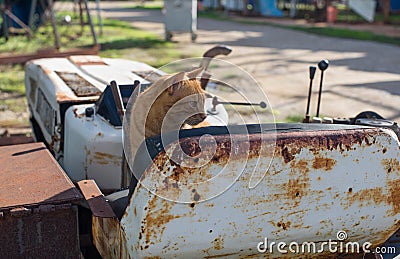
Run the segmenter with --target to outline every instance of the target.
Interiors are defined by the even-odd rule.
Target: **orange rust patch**
[[[398,179],[391,182],[388,182],[387,185],[389,188],[389,192],[390,192],[389,196],[388,201],[392,206],[392,215],[394,215],[400,212],[400,179]]]
[[[179,216],[169,214],[171,207],[171,202],[163,199],[158,198],[158,196],[154,196],[149,203],[148,212],[146,216],[142,225],[146,224],[146,228],[141,230],[144,232],[146,245],[148,245],[152,242],[156,243],[161,242],[162,235],[165,230],[167,223],[174,219],[179,218]]]
[[[398,172],[400,171],[400,163],[398,159],[382,159],[381,163],[385,169],[385,170],[389,175],[389,173]]]
[[[299,171],[301,173],[308,173],[310,171],[308,166],[308,162],[305,160],[301,160],[296,163],[296,162],[294,159],[291,163],[291,167],[292,169],[296,169],[296,171]]]
[[[383,190],[382,187],[376,187],[378,188],[366,189],[355,192],[348,192],[348,198],[350,205],[354,204],[355,202],[359,202],[361,207],[363,203],[366,205],[371,205],[373,201],[374,204],[379,204],[385,201],[387,197],[385,197],[382,193]]]
[[[224,240],[222,238],[218,237],[219,238],[215,238],[212,242],[213,242],[214,249],[216,250],[220,250],[224,248],[223,244],[224,242]]]
[[[388,189],[389,194],[384,194],[382,186],[376,188],[361,190],[356,192],[352,191],[353,192],[348,192],[347,201],[348,199],[348,206],[350,206],[356,202],[359,202],[361,207],[364,205],[380,204],[384,203],[390,205],[392,208],[390,212],[390,217],[400,213],[400,179],[393,181],[387,183]]]
[[[306,173],[305,175],[301,175],[301,177],[296,179],[289,179],[289,181],[285,184],[283,184],[283,189],[286,191],[287,199],[291,201],[294,201],[296,206],[300,201],[298,200],[307,193],[307,192],[310,188],[310,179],[309,177]]]
[[[117,165],[120,164],[121,157],[110,154],[101,152],[95,152],[93,158],[94,161],[99,164],[104,165],[108,164],[113,163]]]
[[[286,222],[279,222],[277,223],[277,227],[282,228],[284,230],[286,230],[290,227],[291,223],[289,220],[288,222],[284,223]]]
[[[69,96],[63,93],[56,93],[56,96],[57,102],[62,103],[62,102],[66,102],[76,100],[76,98]]]
[[[333,159],[329,158],[320,157],[316,156],[315,158],[314,156],[312,167],[315,169],[322,169],[326,171],[332,170],[335,165],[336,165],[337,161]]]
[[[38,65],[45,74],[49,75],[53,72],[52,71],[48,69],[44,66],[42,65]]]

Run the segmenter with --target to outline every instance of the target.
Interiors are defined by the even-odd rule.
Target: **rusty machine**
[[[256,116],[269,108],[268,102],[257,90],[244,101],[234,98],[230,86],[239,78],[220,80],[218,69],[224,69],[225,62],[204,58],[200,61],[206,68],[211,61],[212,73],[205,69],[202,78],[203,85],[214,97],[207,100],[205,106],[211,126],[168,133],[147,139],[142,143],[137,156],[124,162],[124,142],[128,135],[124,129],[127,124],[121,115],[130,108],[129,99],[135,89],[151,87],[151,83],[166,72],[194,66],[198,60],[176,65],[173,69],[156,69],[140,62],[91,56],[73,56],[69,58],[38,59],[26,64],[26,90],[35,139],[44,143],[68,176],[80,189],[86,201],[80,204],[80,231],[81,245],[88,235],[102,258],[220,258],[269,257],[338,256],[342,255],[394,257],[400,253],[398,231],[400,224],[400,146],[398,125],[372,112],[364,112],[351,119],[310,118],[308,105],[304,123],[274,123],[270,112],[261,120]],[[226,46],[220,48],[208,57],[231,52]],[[322,60],[318,65],[322,76],[329,63]],[[243,105],[250,109],[241,120],[234,113],[244,111]],[[310,69],[310,93],[316,68]],[[251,87],[248,77],[242,87]],[[229,69],[232,74],[241,73],[239,69]],[[323,84],[321,79],[319,101]],[[255,117],[259,123],[253,123]]]

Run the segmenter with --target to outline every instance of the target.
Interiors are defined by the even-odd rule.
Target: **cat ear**
[[[205,69],[202,66],[186,73],[187,77],[190,79],[198,77],[202,72]]]
[[[171,82],[169,88],[168,86],[168,91],[169,95],[174,95],[174,94],[179,87],[180,85],[179,83],[185,79],[185,72],[180,72],[172,76],[170,82]]]

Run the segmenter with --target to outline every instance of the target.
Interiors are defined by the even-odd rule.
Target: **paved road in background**
[[[328,59],[331,63],[325,74],[325,81],[321,109],[322,114],[333,117],[354,116],[362,111],[369,110],[376,111],[388,119],[400,121],[400,47],[372,42],[332,38],[264,25],[247,24],[230,21],[221,21],[203,18],[198,18],[198,37],[195,43],[190,42],[190,34],[183,34],[175,35],[173,40],[179,43],[183,53],[201,53],[208,48],[218,44],[224,44],[233,47],[233,52],[225,59],[241,67],[251,74],[260,84],[267,94],[279,122],[290,116],[304,115],[308,88],[308,66],[317,64],[321,59]],[[102,7],[104,16],[129,22],[137,28],[154,32],[164,38],[164,29],[162,11],[152,10],[122,9],[122,5],[128,3],[103,2]],[[313,94],[312,111],[315,111],[319,78],[317,71]]]

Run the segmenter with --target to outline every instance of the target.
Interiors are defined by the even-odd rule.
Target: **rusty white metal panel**
[[[278,133],[274,157],[268,171],[262,181],[253,189],[248,188],[251,174],[245,171],[236,182],[235,173],[224,174],[225,180],[235,182],[230,188],[213,199],[197,202],[208,195],[212,190],[202,189],[194,189],[188,184],[175,185],[164,175],[175,172],[169,175],[181,183],[187,183],[193,180],[205,179],[217,173],[209,171],[224,168],[228,172],[233,172],[247,162],[250,168],[257,162],[260,140],[269,138],[268,134],[243,136],[242,141],[249,141],[253,151],[249,153],[241,148],[235,151],[240,155],[229,161],[229,136],[205,136],[201,138],[214,138],[218,147],[216,153],[210,155],[214,158],[212,163],[197,169],[183,168],[176,164],[167,165],[169,160],[162,152],[154,159],[154,163],[146,170],[121,221],[122,230],[126,239],[125,252],[132,258],[173,258],[227,257],[238,258],[267,256],[257,251],[257,245],[265,239],[275,242],[315,242],[319,244],[330,239],[337,240],[337,231],[346,231],[348,238],[344,241],[364,243],[369,241],[373,247],[381,244],[393,234],[400,227],[400,186],[399,141],[393,132],[387,129],[363,129]],[[186,194],[191,194],[193,202],[179,203],[163,199],[148,190],[144,185],[153,186],[156,192],[163,195],[167,193],[176,200],[186,199]],[[192,154],[198,147],[199,137],[180,140],[186,154]],[[284,256],[304,257],[304,254],[287,254]],[[270,257],[283,257],[276,250]],[[171,144],[166,150],[176,148],[176,144]],[[310,256],[322,256],[321,252]],[[260,157],[263,161],[269,157]]]
[[[103,91],[105,87],[104,83],[98,81],[82,72],[79,68],[72,63],[66,58],[46,58],[32,61],[27,64],[25,68],[26,80],[31,77],[38,82],[41,89],[46,92],[46,97],[56,102],[69,102],[83,100],[97,100],[98,96],[84,97],[80,97],[76,96],[71,88],[65,83],[63,79],[58,76],[56,72],[71,73],[75,73],[101,91]]]
[[[80,79],[82,85],[91,85],[102,92],[111,80],[115,80],[120,84],[131,84],[136,80],[144,81],[140,75],[136,75],[135,71],[150,73],[152,71],[159,71],[152,67],[144,63],[120,59],[103,59],[97,56],[83,55],[85,56],[72,56],[68,58],[48,58],[33,60],[26,65],[26,84],[29,89],[29,77],[40,83],[40,87],[46,90],[46,96],[50,99],[58,100],[56,102],[65,102],[97,100],[98,94],[82,96],[76,95],[73,89],[68,86],[68,81],[59,76],[63,74],[75,75],[75,81]]]
[[[64,143],[64,158],[62,166],[69,176],[74,182],[86,179],[94,179],[101,190],[106,193],[118,190],[122,188],[121,170],[122,156],[122,128],[118,127],[114,127],[97,115],[92,118],[86,118],[85,113],[86,108],[91,108],[95,109],[94,104],[88,104],[84,105],[75,105],[68,108],[65,114]]]

